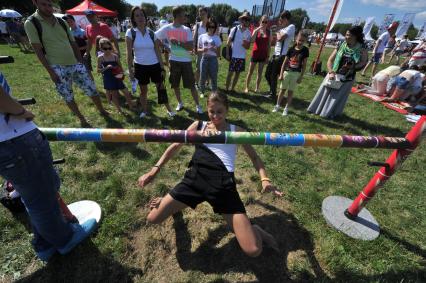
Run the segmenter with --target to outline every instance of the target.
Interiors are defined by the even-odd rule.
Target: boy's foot
[[[282,115],[283,116],[288,116],[288,108],[286,108],[288,107],[284,108]]]
[[[62,248],[58,249],[59,253],[63,255],[68,253],[76,246],[88,237],[95,230],[97,226],[97,221],[93,218],[90,219],[81,224],[71,224],[72,228],[74,231],[74,233],[70,241]]]
[[[182,102],[179,102],[176,108],[176,111],[181,111],[183,109],[184,105]]]
[[[278,111],[280,107],[279,105],[275,105],[272,111],[273,113],[278,112]]]
[[[249,93],[249,89],[247,87],[244,91],[244,93],[247,93],[245,94]]]
[[[199,114],[203,114],[204,113],[202,107],[199,105],[197,105],[196,108],[196,112]]]

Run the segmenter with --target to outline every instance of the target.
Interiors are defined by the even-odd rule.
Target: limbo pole
[[[375,162],[372,164],[382,166],[354,201],[344,197],[334,196],[330,196],[325,199],[322,204],[322,212],[324,217],[329,224],[338,230],[355,239],[372,240],[378,237],[380,232],[378,223],[367,209],[363,209],[368,202],[373,198],[376,193],[396,171],[421,142],[422,136],[426,128],[426,116],[422,116],[419,120],[406,136],[406,141],[407,139],[412,146],[395,150],[384,163]]]
[[[175,130],[135,129],[92,129],[70,128],[40,128],[50,141],[65,141],[120,142],[163,142],[168,143],[172,142],[183,143],[247,144],[258,145],[287,146],[319,147],[342,148],[370,148],[393,149],[404,149],[411,148],[411,144],[409,140],[405,138],[395,137],[371,136],[332,135],[316,134],[276,133],[264,132],[205,132],[197,131]]]

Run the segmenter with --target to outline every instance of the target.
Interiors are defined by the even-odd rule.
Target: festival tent
[[[90,0],[85,0],[77,6],[73,8],[66,11],[67,14],[76,15],[85,15],[85,11],[87,10],[91,10],[95,12],[97,16],[112,17],[116,17],[118,12],[112,11],[101,6]]]
[[[338,33],[328,33],[326,39],[329,40],[336,40],[336,35],[337,37],[337,39],[340,40],[345,40],[345,38],[342,34]]]

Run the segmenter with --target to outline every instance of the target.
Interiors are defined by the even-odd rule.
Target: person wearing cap
[[[63,18],[68,24],[73,35],[77,45],[78,45],[81,55],[83,58],[83,62],[86,68],[91,79],[94,80],[94,78],[92,72],[93,71],[92,67],[90,63],[84,55],[86,53],[87,47],[87,37],[86,37],[84,29],[83,29],[77,25],[75,19],[72,15],[68,14],[66,14]]]
[[[386,31],[380,35],[380,36],[377,40],[373,49],[373,54],[371,59],[365,67],[361,73],[362,76],[365,76],[365,72],[369,69],[370,65],[373,64],[372,71],[372,75],[373,77],[376,73],[377,66],[381,61],[383,64],[384,57],[382,57],[389,40],[390,40],[392,36],[394,36],[398,26],[398,22],[394,22],[388,26],[387,31]]]
[[[98,46],[96,46],[96,38],[99,36],[107,38],[114,44],[115,50],[119,53],[117,54],[120,58],[120,51],[118,42],[110,28],[107,24],[99,22],[98,18],[95,11],[91,10],[86,10],[85,13],[88,20],[90,24],[86,26],[86,35],[88,39],[88,43],[87,50],[85,56],[90,58],[90,53],[93,45],[95,45],[96,52],[98,52]]]
[[[194,52],[197,56],[195,72],[195,77],[196,85],[197,87],[200,80],[200,65],[202,54],[202,52],[198,52],[198,41],[200,36],[207,33],[207,24],[209,20],[209,15],[207,7],[200,7],[198,10],[198,16],[199,14],[200,21],[195,23],[193,26],[193,36],[194,48]]]
[[[250,48],[251,38],[251,33],[249,29],[250,21],[250,15],[248,12],[244,12],[239,18],[240,24],[232,29],[228,38],[227,42],[227,46],[232,46],[232,56],[228,56],[229,48],[227,48],[227,58],[230,58],[229,68],[226,83],[226,89],[228,92],[231,82],[233,76],[233,79],[231,87],[231,91],[234,91],[236,85],[239,79],[240,73],[245,70],[245,65],[246,51]]]
[[[173,23],[164,26],[154,33],[159,41],[163,41],[167,39],[170,51],[169,61],[170,67],[170,74],[169,81],[174,91],[178,104],[175,111],[181,111],[184,106],[181,96],[180,89],[180,80],[182,79],[183,83],[183,87],[190,90],[196,106],[196,111],[199,115],[203,113],[202,107],[199,103],[199,97],[195,85],[195,81],[192,63],[192,57],[190,53],[193,49],[193,36],[190,28],[183,26],[187,19],[186,20],[185,9],[181,6],[177,6],[172,9],[173,19]]]
[[[50,78],[55,84],[58,93],[66,103],[68,107],[79,119],[82,127],[89,127],[90,125],[79,109],[74,99],[74,95],[72,86],[73,82],[89,96],[102,116],[110,115],[103,107],[94,82],[90,77],[84,64],[78,47],[68,25],[63,19],[54,17],[52,0],[34,0],[33,2],[37,8],[36,12],[25,21],[25,29],[34,50],[39,60],[49,74]],[[41,38],[33,22],[38,21],[43,32]]]
[[[293,41],[295,34],[295,26],[290,23],[291,17],[291,13],[287,10],[282,12],[279,18],[279,25],[283,27],[277,32],[276,39],[276,43],[273,55],[270,59],[265,72],[265,77],[267,81],[270,88],[270,92],[269,95],[276,97],[278,77],[281,71],[281,67],[286,55],[289,48],[290,41]]]

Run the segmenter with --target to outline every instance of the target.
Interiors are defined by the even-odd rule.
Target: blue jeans
[[[58,175],[52,165],[52,156],[48,141],[44,135],[37,129],[23,135],[8,141],[0,142],[0,175],[7,180],[11,181],[14,187],[20,194],[30,217],[34,235],[32,243],[36,252],[40,252],[52,248],[60,248],[66,245],[73,235],[73,231],[70,224],[66,222],[60,210],[57,198],[56,196],[60,186],[60,180]]]
[[[211,79],[211,85],[212,91],[216,91],[217,89],[217,84],[218,64],[218,60],[216,56],[204,56],[201,58],[200,69],[200,89],[203,94],[205,90],[205,85],[208,77]]]

